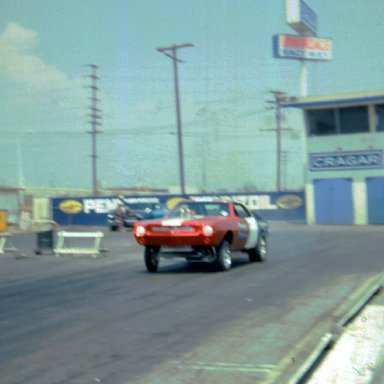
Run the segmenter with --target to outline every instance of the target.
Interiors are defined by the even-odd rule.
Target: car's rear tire
[[[153,273],[157,272],[159,263],[159,255],[160,247],[147,246],[145,247],[144,256],[145,266],[149,272]]]
[[[248,252],[249,258],[251,262],[262,262],[266,260],[268,247],[267,249],[267,240],[265,236],[261,236],[256,246],[250,250]]]
[[[110,231],[117,231],[117,226],[115,225],[111,225],[110,227]]]
[[[224,239],[220,245],[216,248],[216,265],[218,270],[221,271],[227,271],[231,269],[232,263],[230,244],[227,240]]]

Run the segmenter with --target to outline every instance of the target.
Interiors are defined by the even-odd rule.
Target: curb
[[[352,307],[336,324],[336,331],[327,332],[322,338],[310,355],[299,368],[291,377],[288,382],[290,384],[304,384],[310,373],[313,372],[319,363],[326,354],[327,349],[338,340],[341,336],[345,327],[357,316],[372,299],[376,295],[382,290],[384,283],[384,274],[378,278],[378,279]],[[381,371],[374,376],[380,379],[384,370],[380,370]],[[383,352],[382,360],[384,360],[384,354]]]

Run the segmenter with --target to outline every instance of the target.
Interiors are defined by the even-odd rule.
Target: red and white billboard
[[[327,38],[306,37],[294,35],[281,34],[273,36],[273,43],[274,57],[278,58],[306,60],[319,61],[327,61],[332,59],[332,40]]]

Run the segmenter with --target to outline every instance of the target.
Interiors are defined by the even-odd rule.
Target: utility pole
[[[181,112],[180,103],[179,89],[178,78],[178,68],[177,64],[184,62],[177,58],[177,50],[183,48],[189,47],[193,47],[193,44],[189,43],[178,45],[174,45],[167,47],[161,47],[156,49],[161,52],[173,60],[174,76],[175,99],[176,105],[177,130],[178,134],[178,146],[179,168],[179,174],[180,180],[181,194],[185,195],[185,187],[184,164],[182,132]]]
[[[283,172],[282,173],[282,189],[286,191],[287,189],[288,191],[288,168],[289,156],[289,152],[287,151],[281,151],[281,158],[282,168],[284,168]]]
[[[281,125],[282,118],[281,109],[281,103],[285,101],[286,99],[285,93],[281,91],[271,91],[271,93],[274,97],[274,100],[266,102],[273,105],[271,108],[275,110],[276,128],[266,130],[271,131],[276,131],[276,191],[279,192],[281,191],[281,132],[284,130],[291,130],[288,128],[282,128]]]
[[[99,194],[97,172],[97,134],[102,132],[96,128],[101,125],[100,121],[101,117],[100,112],[102,112],[98,108],[98,103],[99,99],[97,97],[98,88],[97,85],[98,78],[97,73],[98,66],[94,64],[88,64],[87,66],[91,68],[92,72],[88,77],[91,79],[91,83],[89,87],[91,90],[91,104],[88,108],[91,110],[89,115],[91,119],[89,122],[91,125],[91,130],[86,132],[92,135],[92,152],[91,156],[92,160],[92,187],[93,195],[97,196]]]

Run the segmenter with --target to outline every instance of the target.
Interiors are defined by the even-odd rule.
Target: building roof
[[[384,90],[379,91],[374,91],[355,93],[334,94],[317,96],[295,97],[288,98],[286,102],[281,103],[282,108],[290,107],[306,109],[325,108],[327,107],[332,108],[343,106],[363,105],[384,103]]]
[[[18,192],[23,191],[26,189],[22,188],[14,187],[0,186],[0,193],[20,193]]]

